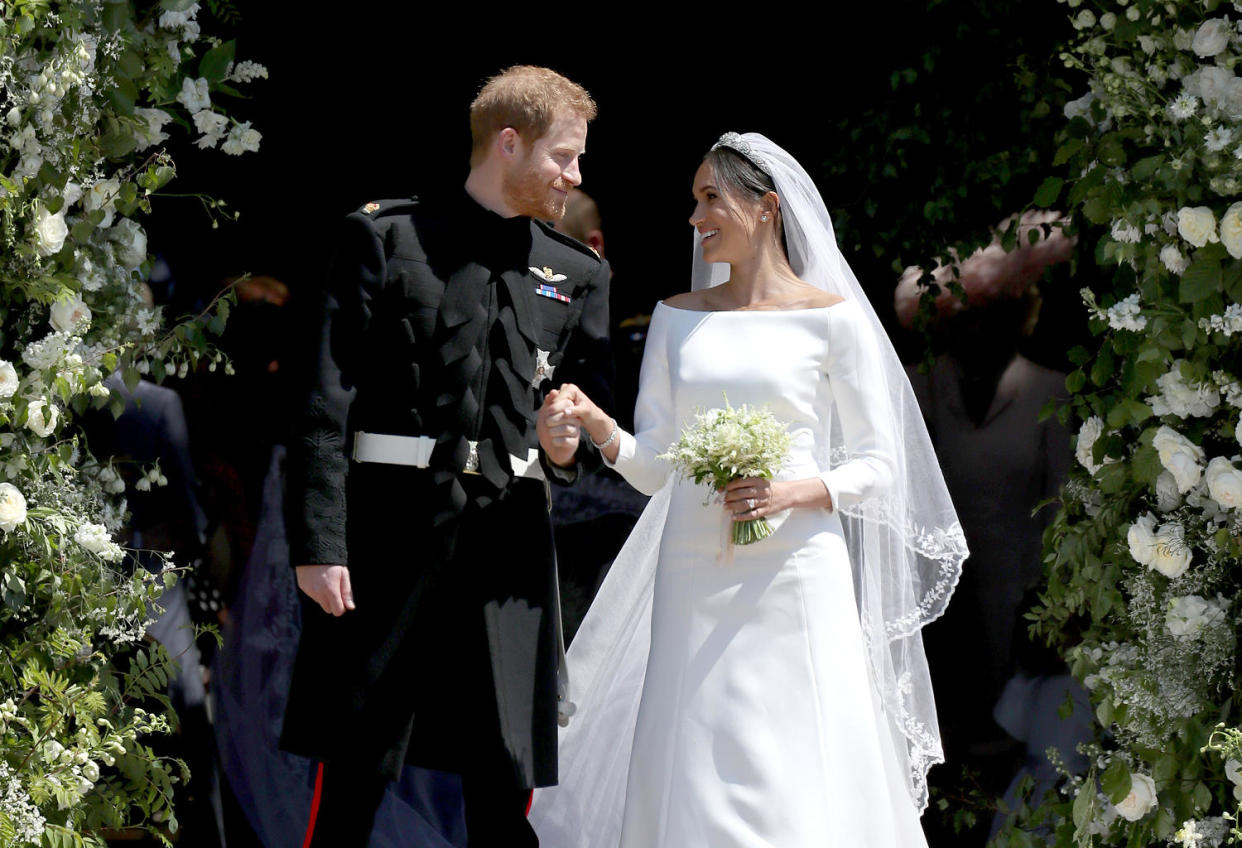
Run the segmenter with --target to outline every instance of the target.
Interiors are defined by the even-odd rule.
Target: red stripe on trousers
[[[303,848],[309,848],[312,843],[316,821],[321,798],[324,764],[320,762],[317,769],[314,791],[311,804],[308,826],[303,844]]]
[[[533,788],[530,792],[526,806],[525,814],[528,818],[533,804]]]

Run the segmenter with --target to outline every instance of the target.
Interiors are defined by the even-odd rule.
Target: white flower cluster
[[[88,551],[109,562],[118,562],[123,558],[124,553],[120,546],[113,541],[106,527],[100,524],[90,523],[82,523],[74,534],[74,541]]]
[[[743,405],[735,409],[726,403],[726,407],[697,412],[695,421],[683,429],[680,439],[658,458],[667,460],[687,478],[716,488],[733,479],[749,477],[771,477],[780,469],[790,449],[791,437],[786,431],[787,425],[779,422],[767,408]]]
[[[1213,315],[1200,319],[1199,324],[1200,328],[1210,332],[1218,332],[1228,337],[1236,333],[1242,332],[1242,304],[1229,304],[1223,314]]]
[[[1142,234],[1137,227],[1123,219],[1117,219],[1112,222],[1111,229],[1111,235],[1113,239],[1121,243],[1132,244],[1138,243],[1142,239]]]
[[[1134,332],[1141,332],[1147,327],[1147,318],[1141,315],[1141,309],[1139,303],[1139,294],[1136,292],[1119,301],[1107,310],[1105,315],[1110,327],[1115,330],[1126,330]]]
[[[0,813],[3,813],[16,830],[16,844],[32,844],[41,843],[46,823],[44,818],[21,783],[18,775],[5,763],[0,760]]]
[[[1179,639],[1189,639],[1198,638],[1205,629],[1221,624],[1225,618],[1227,603],[1222,595],[1213,600],[1207,600],[1197,595],[1188,595],[1169,598],[1165,621],[1167,628],[1172,636]]]
[[[1161,394],[1147,397],[1147,401],[1156,415],[1161,416],[1172,415],[1183,419],[1191,417],[1207,417],[1212,415],[1219,406],[1221,401],[1219,389],[1213,384],[1206,382],[1190,383],[1183,377],[1181,369],[1184,360],[1175,360],[1168,371],[1156,380]]]
[[[1216,816],[1198,820],[1192,819],[1184,822],[1179,830],[1174,833],[1173,840],[1183,848],[1219,848],[1223,843],[1230,830],[1229,825],[1223,817]]]
[[[261,64],[247,60],[236,64],[226,76],[230,81],[242,84],[248,83],[258,79],[268,79],[269,75],[267,68]]]

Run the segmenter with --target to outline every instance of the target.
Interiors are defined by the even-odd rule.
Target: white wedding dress
[[[773,516],[774,535],[751,546],[726,545],[728,518],[705,487],[680,480],[673,485],[656,568],[647,667],[630,753],[620,837],[620,848],[905,848],[926,845],[889,724],[868,669],[847,547],[836,510],[797,509]],[[622,433],[616,468],[634,487],[649,494],[665,488],[672,467],[655,456],[666,450],[696,411],[729,404],[766,404],[793,436],[793,449],[776,479],[823,478],[835,505],[844,507],[874,495],[891,481],[891,422],[883,420],[879,356],[858,304],[849,300],[833,306],[793,311],[699,312],[658,304],[650,326],[635,417],[637,434]],[[834,402],[851,459],[828,471],[830,414]],[[599,844],[597,839],[539,831],[548,847]],[[624,716],[591,732],[627,734]],[[629,749],[628,739],[617,739],[617,751]],[[540,828],[540,801],[531,820]]]

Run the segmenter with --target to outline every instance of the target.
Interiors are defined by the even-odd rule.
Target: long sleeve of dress
[[[619,451],[615,462],[605,462],[619,473],[636,489],[645,494],[652,495],[664,486],[672,469],[670,463],[655,457],[667,450],[676,435],[677,423],[674,419],[667,346],[668,341],[665,311],[657,308],[653,314],[643,355],[635,413],[635,434],[622,430],[618,432]]]
[[[895,423],[883,412],[889,408],[886,395],[889,390],[882,367],[878,345],[872,333],[858,324],[865,319],[854,310],[842,305],[828,309],[828,351],[826,371],[848,457],[847,461],[818,475],[829,491],[833,509],[850,506],[868,498],[883,494],[891,485],[895,475],[894,458]]]

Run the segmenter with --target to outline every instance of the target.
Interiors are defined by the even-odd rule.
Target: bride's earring
[[[768,216],[765,212],[763,215],[762,213],[761,218],[760,217],[761,222],[767,222],[768,218]]]

